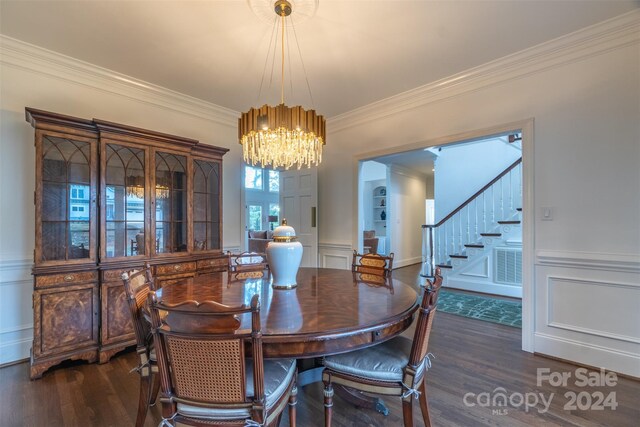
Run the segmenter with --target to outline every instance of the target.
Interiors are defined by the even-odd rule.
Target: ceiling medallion
[[[326,140],[325,119],[313,110],[305,110],[300,106],[288,107],[284,102],[285,30],[285,18],[292,13],[292,3],[286,0],[278,0],[273,5],[275,12],[281,20],[281,65],[282,69],[281,92],[281,103],[276,106],[264,105],[258,108],[252,108],[247,112],[241,114],[238,127],[239,141],[243,148],[243,158],[245,162],[253,165],[260,163],[263,168],[269,166],[275,169],[281,167],[288,169],[295,165],[299,170],[302,166],[310,167],[313,165],[317,166],[322,161],[322,150]]]

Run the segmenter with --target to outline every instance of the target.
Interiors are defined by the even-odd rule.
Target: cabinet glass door
[[[156,253],[164,253],[185,252],[187,249],[187,160],[185,156],[161,152],[155,152],[155,227]]]
[[[86,259],[90,258],[90,250],[92,243],[91,220],[93,205],[91,198],[91,143],[44,134],[42,138],[42,181],[41,198],[42,202],[40,211],[41,223],[41,242],[40,255],[41,261],[56,261]]]
[[[145,153],[143,149],[107,143],[105,152],[106,158],[104,206],[106,240],[104,244],[106,249],[106,257],[124,257],[144,255],[146,250],[145,240]]]
[[[194,234],[194,251],[220,249],[220,207],[219,203],[220,183],[220,164],[217,162],[213,162],[201,160],[194,160],[193,176],[194,182],[193,204],[194,208],[193,222]]]

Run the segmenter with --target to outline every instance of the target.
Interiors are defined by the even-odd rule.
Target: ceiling
[[[286,104],[316,108],[328,118],[474,67],[640,7],[637,1],[488,0],[402,1],[380,1],[320,0],[316,15],[295,28],[314,101],[312,105],[295,44],[291,48],[291,70],[286,71]],[[0,0],[0,33],[148,82],[238,111],[265,103],[278,104],[280,73],[276,62],[273,81],[269,89],[272,55],[267,55],[272,26],[257,17],[244,0],[215,1],[75,0],[26,1]],[[259,100],[258,95],[265,62],[268,62],[265,85]]]
[[[400,166],[415,173],[428,177],[433,175],[434,161],[437,157],[431,152],[424,149],[415,150],[399,153],[387,155],[372,159],[371,160],[388,165],[393,165]]]

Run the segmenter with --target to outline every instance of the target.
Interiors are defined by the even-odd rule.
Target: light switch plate
[[[541,220],[545,221],[549,221],[553,220],[554,208],[550,207],[542,207],[541,210]]]

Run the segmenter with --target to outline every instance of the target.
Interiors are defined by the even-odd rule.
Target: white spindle
[[[467,224],[466,243],[470,241],[470,205],[469,203],[466,207],[467,215]]]
[[[477,242],[478,236],[478,199],[477,197],[474,201],[474,236],[473,243]]]
[[[500,219],[505,219],[504,204],[504,177],[500,179],[500,207],[501,211],[500,215]]]

